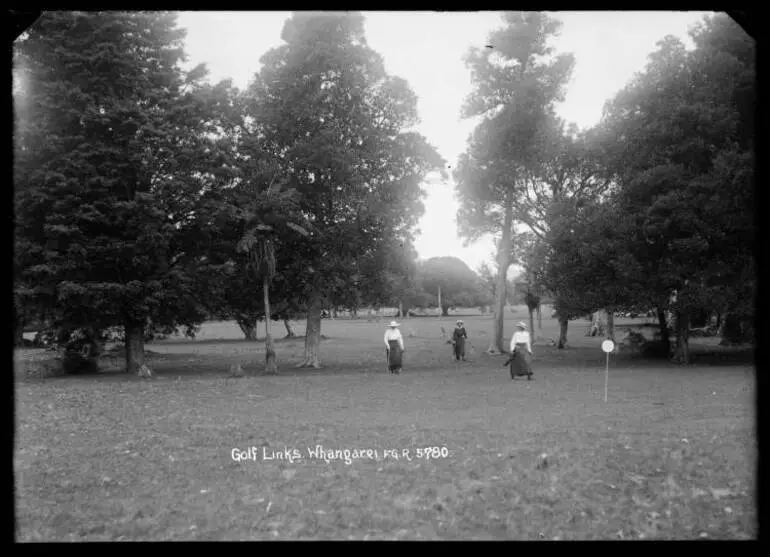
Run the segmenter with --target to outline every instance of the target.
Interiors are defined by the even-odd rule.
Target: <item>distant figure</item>
[[[528,381],[532,378],[531,361],[532,353],[530,335],[525,324],[522,321],[517,324],[517,330],[512,337],[510,346],[511,352],[511,356],[505,365],[510,365],[510,373],[512,381],[516,376],[527,376]]]
[[[452,341],[455,360],[465,360],[465,339],[468,337],[462,320],[458,320],[452,335]]]
[[[400,325],[395,321],[391,321],[389,327],[384,336],[384,340],[386,347],[386,354],[390,373],[399,374],[402,366],[402,356],[405,350],[404,345],[403,338],[398,328]]]

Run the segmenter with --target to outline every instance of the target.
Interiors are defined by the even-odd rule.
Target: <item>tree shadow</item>
[[[752,347],[739,347],[721,348],[696,352],[691,355],[691,364],[701,366],[712,366],[751,365],[755,365],[755,349]]]
[[[182,346],[193,345],[197,346],[216,345],[232,345],[236,346],[253,345],[263,345],[265,342],[264,336],[255,340],[225,338],[213,339],[171,339],[157,340],[147,344],[150,346]],[[294,342],[305,341],[305,336],[298,336],[294,337],[274,337],[273,342],[277,344],[285,344]],[[322,340],[327,340],[329,337],[322,337]]]

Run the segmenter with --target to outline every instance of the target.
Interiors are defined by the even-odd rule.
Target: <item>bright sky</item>
[[[474,122],[460,120],[460,108],[471,87],[470,74],[462,60],[469,47],[485,45],[489,32],[502,26],[499,12],[365,12],[368,44],[383,56],[388,73],[405,78],[419,98],[418,110],[422,121],[419,129],[453,167],[473,128]],[[671,33],[691,46],[687,30],[709,12],[675,12],[587,11],[583,12],[556,12],[552,14],[563,21],[561,36],[554,41],[556,51],[575,53],[576,63],[565,101],[559,108],[560,116],[584,129],[599,122],[604,103],[626,84],[635,72],[642,70],[657,41]],[[230,77],[236,86],[243,88],[260,68],[259,60],[264,52],[280,44],[282,27],[291,12],[183,12],[178,21],[188,31],[186,48],[191,64],[206,62],[214,82]],[[415,244],[421,258],[450,255],[458,257],[476,270],[483,261],[493,262],[493,240],[486,239],[466,248],[456,236],[457,203],[454,198],[454,183],[448,181],[427,183],[426,212],[420,224],[421,233]]]

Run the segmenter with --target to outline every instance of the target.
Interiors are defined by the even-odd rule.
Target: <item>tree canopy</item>
[[[691,32],[696,48],[690,52],[673,36],[660,41],[648,64],[606,107],[603,119],[595,131],[603,166],[617,186],[611,195],[578,212],[563,211],[551,239],[557,253],[550,261],[550,276],[584,308],[653,306],[676,314],[681,346],[685,346],[690,314],[704,307],[721,313],[738,311],[750,319],[754,287],[752,202],[753,154],[751,102],[754,76],[753,40],[725,15],[706,19]]]

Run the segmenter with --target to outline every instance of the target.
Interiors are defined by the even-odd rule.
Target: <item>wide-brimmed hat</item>
[[[521,322],[518,322],[516,326],[518,327],[526,330],[527,328],[526,324],[525,323],[520,321]]]
[[[389,327],[398,327],[401,325],[395,321],[391,321],[389,324]]]
[[[457,320],[456,323],[458,324],[462,324],[464,323],[463,320]]]

